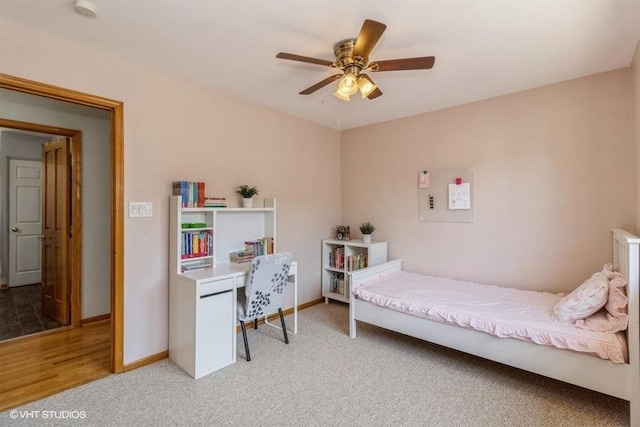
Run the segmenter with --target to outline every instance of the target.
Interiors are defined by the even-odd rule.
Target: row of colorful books
[[[352,271],[364,268],[366,268],[368,264],[368,258],[366,254],[358,254],[356,255],[351,255],[346,257],[346,261],[347,271]]]
[[[339,273],[331,276],[329,284],[329,288],[330,292],[339,294],[346,295],[345,279],[343,273]]]
[[[330,254],[329,261],[329,266],[333,268],[339,269],[343,269],[344,267],[344,247],[338,247]]]
[[[249,241],[245,241],[245,249],[236,251],[230,253],[230,261],[237,263],[248,262],[256,256],[272,254],[274,253],[274,241],[272,237],[265,237],[260,239]]]
[[[329,257],[329,267],[330,267],[342,270],[346,267],[347,271],[352,271],[367,267],[368,263],[368,258],[366,253],[345,256],[344,252],[344,248],[339,247],[332,252]]]
[[[205,207],[205,182],[179,181],[175,181],[172,183],[173,195],[176,196],[180,196],[181,200],[181,207]]]
[[[211,230],[206,231],[182,232],[181,253],[181,258],[184,259],[195,258],[213,255],[213,236]]]
[[[272,237],[263,237],[263,238],[251,241],[245,241],[245,249],[253,252],[254,256],[265,255],[274,253],[274,241]]]

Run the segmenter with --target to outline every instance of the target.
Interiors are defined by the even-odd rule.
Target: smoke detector
[[[94,18],[97,16],[96,11],[94,4],[89,1],[83,0],[75,0],[74,7],[75,12],[84,17],[89,18]]]

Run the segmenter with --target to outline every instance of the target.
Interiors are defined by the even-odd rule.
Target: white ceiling
[[[640,35],[640,0],[267,0],[91,0],[99,14],[96,19],[88,19],[73,12],[73,0],[1,0],[0,17],[115,58],[138,64],[156,73],[215,90],[246,101],[340,130],[386,121],[597,73],[629,66]],[[371,61],[434,55],[436,59],[434,69],[370,73],[385,95],[374,100],[362,100],[354,96],[350,103],[333,97],[333,84],[303,97],[298,92],[333,74],[335,70],[321,66],[277,59],[276,54],[281,51],[333,61],[333,45],[342,39],[356,37],[365,18],[384,22],[388,28],[369,57]]]

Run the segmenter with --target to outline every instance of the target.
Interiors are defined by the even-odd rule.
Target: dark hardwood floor
[[[28,335],[62,327],[62,324],[41,314],[41,284],[29,285],[21,286],[0,290],[0,341]]]

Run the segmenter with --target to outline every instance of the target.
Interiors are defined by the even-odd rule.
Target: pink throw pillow
[[[602,309],[585,319],[576,320],[575,326],[582,329],[598,332],[608,332],[613,333],[626,330],[627,326],[627,319],[625,314],[624,320],[610,315],[606,310]]]
[[[621,274],[614,272],[608,272],[607,276],[609,280],[609,295],[608,300],[603,309],[583,320],[576,321],[575,326],[584,329],[599,332],[609,332],[613,333],[626,330],[628,322],[627,306],[628,300],[625,292],[626,280]]]
[[[624,317],[626,324],[628,299],[625,293],[625,288],[627,284],[626,279],[618,272],[608,274],[610,289],[607,305],[606,303],[605,308],[613,317]]]

